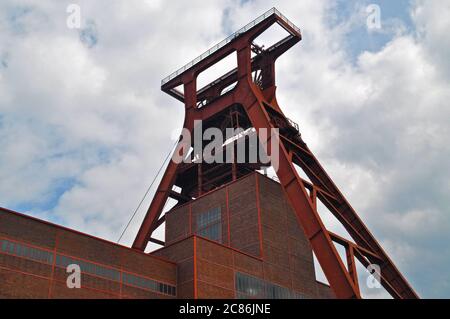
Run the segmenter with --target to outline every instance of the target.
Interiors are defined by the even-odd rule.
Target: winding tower
[[[365,267],[375,263],[380,266],[380,281],[384,288],[395,298],[419,298],[348,202],[301,137],[298,125],[286,117],[277,102],[276,93],[275,60],[302,39],[300,30],[274,7],[189,63],[162,80],[161,89],[184,104],[185,110],[184,129],[193,132],[197,120],[202,121],[202,132],[211,126],[224,131],[228,128],[240,128],[245,131],[252,130],[258,133],[259,145],[268,154],[273,154],[272,146],[276,145],[279,156],[276,173],[283,192],[295,214],[297,222],[303,231],[334,293],[337,298],[361,298],[356,269],[356,259]],[[175,208],[191,202],[217,188],[263,168],[266,164],[259,161],[211,163],[195,160],[201,149],[190,152],[190,160],[180,163],[170,161],[160,183],[133,244],[134,249],[144,251],[150,241],[164,246],[164,241],[152,237],[155,230],[167,221],[163,210],[170,197],[177,201]],[[237,59],[237,67],[198,89],[197,79],[200,74],[231,54]],[[351,236],[351,241],[326,229],[317,209],[318,201],[322,202]],[[289,34],[267,48],[256,45],[255,39],[276,23]],[[175,152],[194,147],[190,141],[180,138]],[[341,259],[335,244],[345,247],[346,258]],[[259,134],[262,130],[279,131],[279,134]],[[302,178],[297,170],[302,170],[309,180]],[[239,139],[233,144],[238,148]],[[245,133],[241,140],[249,137]]]

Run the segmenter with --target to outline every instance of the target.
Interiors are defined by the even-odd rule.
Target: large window
[[[221,208],[217,207],[204,212],[197,214],[196,223],[196,234],[198,235],[215,241],[222,242],[222,233],[221,212]]]
[[[300,294],[292,291],[285,287],[280,286],[266,281],[256,277],[241,273],[236,272],[235,283],[235,288],[237,292],[237,297],[240,299],[301,299],[305,297]]]

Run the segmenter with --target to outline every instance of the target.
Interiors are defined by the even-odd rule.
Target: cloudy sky
[[[450,36],[450,2],[439,1],[277,1],[197,0],[185,1],[48,1],[2,0],[0,8],[0,205],[111,240],[116,241],[180,131],[184,110],[180,103],[159,91],[161,79],[273,6],[277,8],[302,29],[303,40],[279,59],[277,66],[278,98],[286,114],[300,125],[302,136],[394,261],[422,297],[450,297],[450,212],[450,146],[449,141],[450,129]],[[128,246],[132,241],[150,200],[150,195],[120,242]],[[81,9],[81,29],[67,28],[67,6],[72,3],[79,4]],[[367,28],[367,8],[370,4],[378,4],[381,15],[381,28]]]

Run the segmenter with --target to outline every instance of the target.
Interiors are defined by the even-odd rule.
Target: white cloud
[[[84,29],[90,20],[95,24],[96,41],[90,48],[80,41],[80,31],[66,28],[66,1],[54,2],[20,1],[3,1],[0,7],[0,114],[0,205],[8,207],[19,207],[25,203],[30,213],[55,219],[73,228],[115,241],[172,144],[173,131],[182,127],[183,105],[159,91],[161,79],[269,8],[270,3],[255,1],[240,3],[231,0],[178,2],[144,1],[130,5],[125,2],[80,1]],[[437,296],[450,293],[449,288],[442,285],[429,285],[421,271],[450,260],[449,250],[442,250],[440,242],[448,240],[450,171],[446,165],[450,152],[448,141],[450,110],[446,105],[450,97],[448,54],[450,46],[446,32],[450,26],[448,20],[434,18],[449,13],[449,5],[417,1],[410,10],[418,33],[407,33],[401,23],[392,22],[387,25],[393,37],[382,49],[362,53],[353,61],[346,45],[346,36],[361,18],[357,5],[351,21],[340,21],[335,13],[336,5],[327,1],[279,1],[277,8],[302,28],[303,41],[285,54],[277,63],[278,99],[285,113],[299,124],[304,138],[394,260],[425,296]],[[48,209],[39,208],[58,191],[58,180],[72,180],[62,193],[55,207]],[[130,244],[149,202],[148,197],[122,242]]]

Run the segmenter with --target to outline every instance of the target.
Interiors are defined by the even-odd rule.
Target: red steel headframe
[[[277,174],[283,189],[296,214],[297,219],[305,233],[331,287],[338,298],[361,298],[356,272],[355,257],[365,266],[376,264],[381,267],[380,281],[384,288],[395,298],[419,298],[414,291],[361,220],[304,142],[300,136],[294,139],[281,135],[270,135],[260,142],[268,154],[272,154],[271,149],[271,138],[277,139],[279,158]],[[300,30],[274,8],[273,8],[192,62],[162,81],[162,90],[185,103],[185,114],[184,127],[192,132],[194,127],[194,120],[205,120],[234,104],[239,104],[243,106],[255,130],[277,128],[275,118],[288,121],[278,105],[275,94],[275,60],[291,47],[301,40]],[[177,174],[178,163],[170,161],[134,242],[133,248],[144,251],[149,241],[164,244],[151,235],[164,221],[163,208],[169,197],[179,199],[179,195],[172,190]],[[196,88],[196,79],[199,74],[234,51],[237,53],[237,68],[199,91]],[[253,58],[250,54],[254,48],[252,41],[275,23],[279,23],[290,35]],[[325,227],[317,211],[317,198],[321,201],[338,220],[351,236],[353,241],[348,240],[328,231]],[[237,81],[234,89],[209,101],[206,106],[199,107],[197,102],[212,92],[217,92]],[[263,70],[265,77],[263,89],[252,80],[253,70]],[[345,246],[347,268],[340,257],[334,243]],[[294,165],[299,166],[312,182],[301,179]],[[181,138],[176,151],[188,145]],[[175,89],[181,84],[184,88],[184,94]]]

